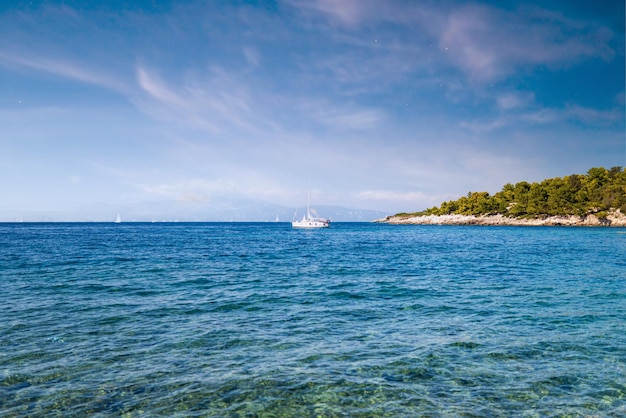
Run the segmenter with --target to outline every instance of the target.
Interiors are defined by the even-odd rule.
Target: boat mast
[[[310,208],[310,189],[308,190],[307,207],[307,219],[311,219]]]

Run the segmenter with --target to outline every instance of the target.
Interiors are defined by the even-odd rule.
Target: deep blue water
[[[0,224],[0,417],[61,416],[378,417],[526,416],[531,417],[626,416],[626,228],[396,226],[379,224],[337,223],[327,230],[292,230],[288,223],[145,224]]]

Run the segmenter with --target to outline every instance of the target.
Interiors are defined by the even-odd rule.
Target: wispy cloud
[[[295,6],[304,11],[315,12],[322,14],[345,25],[359,25],[365,17],[369,15],[369,10],[370,2],[365,0],[314,0],[312,1],[290,0],[285,1]]]
[[[151,73],[143,67],[137,67],[137,80],[140,87],[151,97],[169,107],[187,107],[187,101],[182,98],[168,86],[157,76]]]
[[[214,67],[208,74],[201,77],[189,75],[179,84],[165,81],[153,71],[142,65],[137,67],[137,83],[145,94],[135,100],[138,106],[155,117],[162,118],[172,118],[213,134],[222,133],[233,134],[233,129],[243,132],[252,137],[266,136],[270,132],[274,132],[293,127],[298,120],[302,120],[305,125],[318,124],[335,131],[358,130],[370,129],[379,126],[386,118],[386,114],[380,109],[333,101],[322,98],[316,99],[317,94],[308,92],[296,92],[290,96],[279,91],[254,89],[254,79],[248,79],[242,74],[227,74],[225,70]]]
[[[370,108],[362,108],[346,105],[348,106],[319,102],[312,102],[305,108],[303,108],[303,112],[309,115],[310,118],[327,127],[337,131],[372,129],[380,125],[385,119],[385,114],[381,110]]]
[[[224,198],[244,197],[272,201],[280,201],[293,194],[278,181],[254,169],[235,168],[227,170],[216,176],[185,178],[163,182],[150,182],[138,183],[133,186],[150,199],[159,199],[176,200],[189,203],[205,203]]]
[[[71,184],[76,185],[80,183],[81,181],[81,176],[77,175],[73,175],[75,176],[70,176],[68,179]]]
[[[359,199],[366,200],[398,201],[404,201],[409,202],[425,200],[428,196],[424,193],[419,191],[405,192],[407,191],[382,190],[366,190],[357,193],[355,197]]]
[[[504,109],[509,111],[501,114],[492,119],[488,119],[465,120],[460,123],[460,127],[474,133],[481,134],[508,128],[513,127],[527,126],[528,124],[537,125],[545,125],[568,122],[581,123],[589,124],[593,126],[605,126],[617,123],[623,123],[624,119],[623,109],[616,108],[605,110],[600,110],[575,104],[567,104],[563,107],[548,107],[542,108],[535,105],[527,107],[523,106],[505,107]]]
[[[563,111],[564,116],[569,119],[581,121],[589,123],[598,124],[618,122],[623,122],[625,117],[623,108],[621,109],[600,110],[582,106],[575,104],[568,104]]]
[[[527,112],[520,115],[520,119],[539,124],[543,124],[566,121],[581,122],[588,123],[597,126],[601,126],[607,124],[623,122],[624,118],[623,109],[618,109],[600,110],[582,106],[575,104],[567,104],[562,108],[545,108],[534,111]]]
[[[182,83],[176,84],[166,81],[144,66],[137,66],[137,83],[147,95],[135,99],[138,106],[156,117],[178,120],[200,129],[214,133],[227,131],[234,127],[248,131],[252,131],[258,128],[258,124],[264,124],[263,120],[258,115],[261,111],[248,89],[247,84],[238,82],[224,71],[217,68],[212,69],[208,77],[202,78],[187,76]]]
[[[510,92],[499,95],[496,99],[497,106],[499,110],[504,111],[509,111],[515,109],[523,108],[533,104],[535,94],[531,92]]]
[[[167,183],[137,185],[143,192],[154,197],[171,199],[190,202],[194,203],[207,201],[216,194],[232,193],[237,192],[238,186],[232,182],[221,178],[210,180],[202,178],[194,178]]]
[[[448,7],[444,4],[424,3],[319,0],[310,2],[288,1],[300,10],[325,16],[330,20],[344,25],[347,30],[356,31],[374,23],[385,23],[413,31],[416,36],[427,34],[435,40],[439,49],[444,55],[446,61],[464,72],[470,80],[482,82],[499,79],[517,71],[521,68],[546,65],[551,66],[567,66],[581,60],[598,57],[607,60],[611,59],[615,53],[608,43],[614,35],[609,28],[568,18],[559,13],[539,8],[522,8],[515,10],[504,10],[489,5],[467,4],[457,7]]]
[[[613,35],[608,29],[566,19],[558,14],[539,9],[518,11],[506,11],[484,6],[470,5],[455,10],[450,13],[442,30],[438,34],[440,47],[445,49],[449,60],[468,74],[470,78],[480,81],[497,79],[516,71],[521,67],[542,65],[557,66],[567,66],[574,62],[595,57],[610,59],[614,53],[607,43]]]
[[[525,122],[529,122],[535,124],[539,124],[539,125],[552,123],[562,119],[563,112],[553,108],[540,108],[542,109],[533,110],[526,112],[522,113],[519,117],[519,119]]]
[[[260,66],[261,62],[261,55],[258,49],[253,47],[247,46],[243,48],[243,53],[245,57],[247,62],[249,63],[251,67],[255,68]]]
[[[73,61],[47,57],[43,56],[35,56],[22,52],[21,53],[5,51],[0,51],[0,64],[13,67],[23,67],[41,72],[50,74],[77,82],[95,85],[115,91],[119,93],[127,94],[129,90],[127,85],[118,79],[100,71],[89,68],[89,66],[81,63],[77,60]]]
[[[509,125],[510,123],[510,117],[507,116],[503,117],[501,116],[495,119],[486,121],[479,120],[465,121],[461,121],[459,126],[462,128],[474,133],[479,134],[491,132],[500,129]]]

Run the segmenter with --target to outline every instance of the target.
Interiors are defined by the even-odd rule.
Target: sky
[[[167,201],[202,209],[228,199],[270,202],[291,208],[304,205],[310,192],[312,205],[334,205],[393,213],[419,211],[476,191],[498,192],[504,184],[586,173],[592,167],[626,166],[625,109],[624,0],[520,1],[289,0],[267,1],[205,1],[114,0],[16,1],[0,3],[0,222],[31,214],[78,213],[85,217],[96,206],[111,208]]]

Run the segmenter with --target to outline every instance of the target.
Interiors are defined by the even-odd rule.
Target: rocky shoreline
[[[376,222],[394,224],[435,225],[473,225],[496,226],[597,226],[626,227],[626,215],[622,214],[619,209],[608,214],[606,218],[601,219],[593,215],[588,215],[583,217],[574,215],[562,216],[550,216],[542,218],[527,219],[507,217],[501,214],[476,216],[474,215],[448,215],[400,216],[396,215],[374,221]]]

